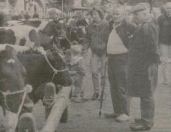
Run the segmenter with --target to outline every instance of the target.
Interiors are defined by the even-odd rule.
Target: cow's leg
[[[35,105],[38,101],[43,99],[44,95],[44,91],[45,83],[44,83],[40,85],[34,93],[33,97],[31,98],[33,101]]]
[[[46,119],[47,119],[51,111],[53,105],[55,101],[56,91],[55,85],[53,83],[49,82],[50,83],[46,83],[44,89],[44,95],[43,102],[45,106],[45,115]]]
[[[36,126],[35,119],[33,115],[34,114],[29,113],[25,113],[21,115],[18,122],[18,132],[36,132]]]

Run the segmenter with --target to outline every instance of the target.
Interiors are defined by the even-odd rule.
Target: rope
[[[27,93],[29,93],[33,90],[32,89],[31,85],[26,85],[23,90],[18,91],[14,92],[6,91],[8,92],[2,92],[0,89],[0,91],[2,94],[3,95],[5,104],[8,109],[9,110],[10,110],[8,106],[8,104],[6,100],[6,96],[8,95],[15,94],[13,95],[20,93],[24,93],[23,98],[22,96],[22,100],[17,113],[17,116],[14,123],[13,130],[15,132],[16,127],[18,122],[18,118],[23,106]]]
[[[71,46],[72,44],[72,42],[68,39],[69,38],[65,35],[62,36],[65,37],[69,43]],[[65,31],[61,30],[57,30],[59,34],[59,32],[64,32],[65,34]]]
[[[12,92],[8,91],[6,92],[2,92],[0,89],[0,91],[2,94],[4,98],[4,102],[6,107],[7,107],[8,110],[10,110],[10,109],[6,100],[6,96],[8,95],[12,95],[13,93],[13,95],[26,92],[28,91],[25,89],[23,90]]]
[[[62,70],[56,70],[51,64],[48,59],[46,55],[46,54],[47,53],[43,54],[47,62],[53,71],[54,73],[52,77],[52,81],[54,79],[55,75],[59,72],[63,72],[69,70],[67,68]]]

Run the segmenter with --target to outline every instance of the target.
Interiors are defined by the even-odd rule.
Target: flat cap
[[[150,8],[150,7],[148,3],[140,3],[138,4],[132,8],[131,13],[135,13],[140,11],[149,10]]]

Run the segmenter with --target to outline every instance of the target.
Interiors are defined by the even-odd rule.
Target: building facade
[[[0,0],[0,10],[5,10],[9,12],[9,15],[11,11],[12,12],[16,14],[16,15],[20,14],[21,11],[28,11],[30,16],[34,16],[33,15],[35,11],[38,12],[38,13],[40,17],[41,18],[46,17],[48,13],[47,12],[48,6],[49,8],[48,4],[49,0]]]

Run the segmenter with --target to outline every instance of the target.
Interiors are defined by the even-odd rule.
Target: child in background
[[[79,45],[75,45],[71,47],[71,54],[72,52],[71,60],[69,68],[69,72],[72,78],[72,84],[75,88],[73,92],[73,95],[71,101],[77,102],[81,102],[85,95],[84,94],[84,90],[82,90],[83,78],[86,74],[86,68],[84,60],[82,56],[81,57],[82,47]]]

